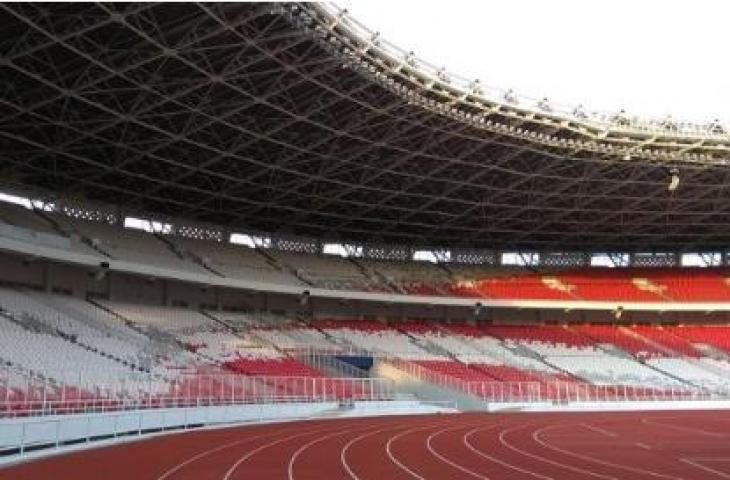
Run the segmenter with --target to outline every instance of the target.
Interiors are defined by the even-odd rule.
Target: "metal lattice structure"
[[[153,4],[17,4],[0,4],[0,182],[54,195],[103,202],[127,209],[250,230],[367,244],[447,246],[466,258],[474,248],[494,249],[624,251],[705,249],[730,246],[729,154],[730,138],[720,126],[689,130],[673,125],[642,126],[620,116],[599,123],[579,113],[568,117],[544,104],[527,108],[511,97],[499,102],[482,98],[478,85],[463,90],[444,72],[431,73],[407,55],[398,59],[331,7],[314,4]],[[670,166],[678,168],[682,183],[674,193],[667,190]],[[303,239],[295,249],[314,249]],[[211,239],[217,233],[190,232]],[[560,265],[567,259],[557,256],[552,260]]]

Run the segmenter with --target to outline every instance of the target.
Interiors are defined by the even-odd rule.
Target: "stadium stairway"
[[[513,345],[509,345],[504,342],[501,342],[504,348],[511,351],[516,355],[534,359],[549,367],[555,371],[589,384],[591,383],[589,379],[586,379],[566,370],[552,362],[551,362],[544,356],[524,345],[517,344]]]
[[[488,409],[488,403],[476,396],[470,395],[462,391],[439,386],[419,379],[398,368],[384,359],[376,359],[372,371],[372,377],[386,379],[392,381],[396,389],[396,393],[409,395],[419,400],[424,401],[438,402],[447,399],[456,403],[458,409],[462,411],[484,411]]]
[[[650,338],[639,333],[631,329],[622,326],[618,326],[617,329],[622,332],[626,335],[640,341],[645,343],[653,349],[662,352],[668,356],[681,356],[680,352],[674,350],[659,342],[655,341]]]
[[[150,338],[154,341],[164,344],[177,346],[178,344],[177,340],[171,335],[165,332],[155,329],[147,327],[143,328],[135,322],[132,321],[102,303],[90,298],[87,302],[109,314],[118,320],[124,325],[140,334]]]
[[[47,223],[52,226],[52,229],[61,236],[69,238],[76,238],[81,243],[100,255],[107,258],[114,258],[109,252],[102,248],[100,244],[92,239],[69,227],[65,227],[56,220],[53,215],[48,214],[39,209],[33,209],[34,214],[43,219]]]
[[[659,332],[667,341],[676,342],[683,350],[673,349],[664,344],[654,340],[649,336],[624,327],[618,327],[628,334],[641,339],[657,348],[661,348],[672,358],[680,358],[689,363],[712,374],[722,377],[726,376],[728,372],[725,370],[701,361],[701,355],[695,355],[700,352],[695,345],[669,331],[657,326],[646,332],[655,335]],[[709,351],[705,352],[706,356],[719,360],[728,361],[730,357],[722,352],[715,350],[708,346]]]
[[[331,355],[321,355],[316,353],[308,354],[296,355],[296,359],[305,364],[321,372],[329,377],[340,378],[369,378],[369,372],[356,367]]]
[[[276,258],[261,248],[256,248],[252,250],[259,254],[265,259],[267,263],[279,271],[286,271],[308,286],[313,287],[314,285],[312,281],[303,276],[301,271]]]
[[[213,322],[223,326],[226,330],[235,335],[238,336],[239,330],[235,327],[224,320],[216,316],[205,310],[202,309],[198,311],[204,316],[211,320]]]
[[[179,246],[168,237],[159,233],[155,233],[151,235],[167,246],[168,249],[183,262],[190,262],[197,265],[216,276],[222,277],[225,276],[205,263],[199,256],[192,252]]]
[[[439,356],[453,359],[454,361],[458,361],[451,352],[423,337],[416,337],[410,333],[407,329],[397,326],[393,326],[397,331],[409,338],[412,343],[430,353]]]

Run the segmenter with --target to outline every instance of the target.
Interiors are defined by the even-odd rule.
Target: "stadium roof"
[[[562,109],[505,92],[485,91],[480,85],[436,69],[379,38],[327,4],[164,3],[65,4],[0,4],[0,182],[58,195],[108,202],[125,208],[227,225],[232,227],[354,241],[497,248],[613,250],[712,248],[730,246],[729,139],[725,126],[643,121],[622,112],[608,115]],[[676,191],[667,189],[673,175],[680,181]]]

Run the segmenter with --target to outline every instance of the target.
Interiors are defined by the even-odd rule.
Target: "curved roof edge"
[[[628,161],[637,158],[660,163],[686,163],[712,165],[730,165],[730,131],[718,121],[702,124],[683,122],[669,118],[656,120],[634,117],[623,111],[612,113],[588,111],[582,107],[565,107],[548,101],[521,96],[512,91],[484,86],[477,80],[469,80],[437,67],[394,45],[349,16],[346,11],[331,3],[308,3],[283,6],[297,25],[310,30],[331,53],[341,58],[345,65],[371,78],[410,102],[488,131],[534,143],[550,148],[587,151]]]

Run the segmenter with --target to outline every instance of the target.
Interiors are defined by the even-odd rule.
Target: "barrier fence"
[[[184,408],[136,409],[125,411],[99,412],[86,412],[82,415],[67,415],[0,419],[0,467],[4,460],[14,461],[17,456],[63,447],[74,447],[83,444],[100,441],[114,441],[119,438],[135,437],[151,433],[202,427],[207,425],[307,418],[312,418],[325,412],[333,407],[332,402],[309,402],[283,401],[276,403],[238,405],[194,406]]]
[[[136,409],[288,402],[292,401],[323,402],[337,401],[341,402],[387,400],[394,398],[392,382],[386,379],[370,378],[342,378],[291,376],[251,376],[231,374],[195,374],[182,373],[170,380],[130,378],[128,382],[116,383],[112,385],[90,384],[80,377],[74,384],[58,384],[30,377],[6,376],[0,379],[0,417],[36,415],[47,415]]]
[[[598,385],[576,382],[553,380],[547,377],[545,381],[469,381],[430,370],[410,361],[396,358],[388,358],[381,361],[415,378],[446,388],[463,392],[487,401],[504,403],[511,402],[551,402],[555,403],[582,402],[660,401],[686,401],[725,400],[730,399],[730,390],[719,388],[650,387],[631,385]]]

